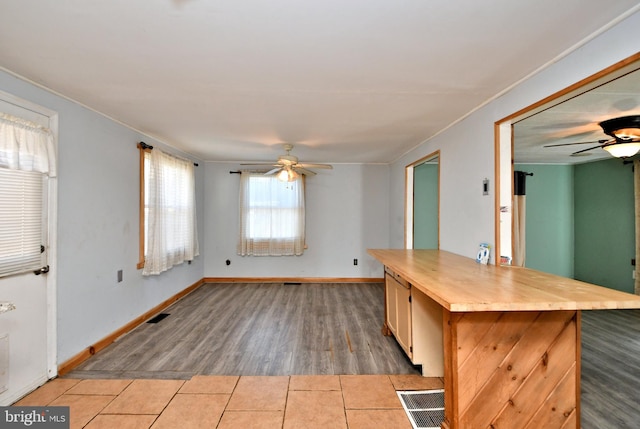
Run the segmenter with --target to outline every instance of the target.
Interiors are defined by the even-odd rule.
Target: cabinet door
[[[387,315],[387,326],[395,336],[396,335],[397,329],[397,307],[396,290],[398,285],[394,278],[387,273],[385,277],[386,279],[386,293]]]
[[[410,286],[406,287],[400,284],[397,284],[396,293],[397,317],[396,338],[398,342],[408,355],[411,360],[412,358],[412,331],[411,304],[410,300],[411,292]]]

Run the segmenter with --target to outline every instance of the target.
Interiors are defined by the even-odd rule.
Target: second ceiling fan
[[[601,148],[605,150],[615,157],[626,158],[635,155],[640,149],[640,115],[633,115],[609,119],[599,123],[604,133],[612,137],[612,139],[603,139],[594,141],[546,145],[542,147],[553,147],[586,144],[598,144],[594,146],[574,152],[570,156],[575,156],[594,149]]]

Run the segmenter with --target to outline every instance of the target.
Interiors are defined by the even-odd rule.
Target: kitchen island
[[[619,309],[640,308],[640,296],[528,269],[477,264],[475,260],[443,251],[427,250],[369,249],[369,253],[385,266],[385,319],[382,332],[392,332],[414,363],[423,365],[423,375],[444,377],[445,391],[445,419],[441,427],[447,429],[508,428],[580,428],[580,318],[582,310]],[[408,304],[403,302],[408,295]]]

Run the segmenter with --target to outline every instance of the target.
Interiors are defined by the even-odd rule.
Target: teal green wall
[[[635,257],[635,238],[633,176],[631,165],[624,165],[620,159],[603,161],[575,166],[575,251],[576,255],[575,278],[585,281],[632,293],[634,288],[633,284],[631,259]]]
[[[574,190],[573,167],[566,165],[539,165],[517,164],[514,169],[535,174],[526,178],[526,267],[566,277],[574,277]]]
[[[438,249],[438,163],[425,163],[414,167],[414,248],[419,249]]]

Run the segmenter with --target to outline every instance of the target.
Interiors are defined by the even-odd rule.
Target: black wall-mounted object
[[[526,195],[526,176],[533,176],[533,173],[529,173],[521,171],[514,171],[514,195]]]

